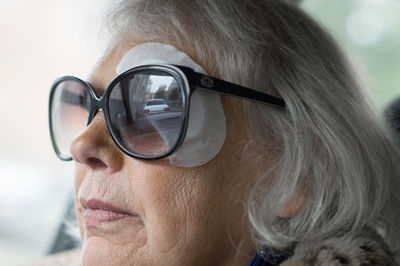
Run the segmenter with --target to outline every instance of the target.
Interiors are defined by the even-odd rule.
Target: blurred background
[[[49,88],[54,79],[61,74],[69,73],[83,77],[87,75],[96,55],[91,48],[85,24],[95,1],[83,0],[39,0],[35,1],[21,0],[0,0],[0,119],[1,123],[0,138],[0,265],[13,265],[45,255],[52,249],[57,234],[67,210],[67,203],[72,193],[73,179],[73,163],[65,163],[58,160],[53,152],[49,138],[47,120],[47,109]],[[342,45],[370,87],[373,100],[380,110],[400,95],[400,0],[304,0],[302,5],[304,9],[329,29]]]

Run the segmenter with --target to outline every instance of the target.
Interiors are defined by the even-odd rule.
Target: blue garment
[[[264,246],[260,249],[252,259],[248,266],[275,266],[280,264],[288,258],[287,256],[279,253],[271,252],[271,250]]]

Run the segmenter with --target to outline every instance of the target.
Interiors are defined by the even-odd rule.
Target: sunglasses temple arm
[[[195,86],[211,91],[218,93],[223,94],[234,96],[249,100],[271,105],[272,106],[280,108],[285,109],[286,105],[284,100],[280,98],[251,89],[235,84],[215,78],[214,78],[194,72],[193,75]]]

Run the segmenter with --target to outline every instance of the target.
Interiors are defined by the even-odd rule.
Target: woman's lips
[[[103,223],[108,223],[116,221],[125,218],[129,217],[130,215],[115,212],[106,210],[96,209],[95,210],[91,209],[86,209],[85,208],[84,213],[85,224],[89,226],[94,226],[99,225]]]
[[[134,217],[134,215],[126,211],[120,209],[110,204],[97,199],[92,199],[87,201],[82,199],[81,204],[84,209],[83,213],[85,224],[89,226],[97,226],[102,224],[109,223],[120,220],[121,219],[130,217]]]

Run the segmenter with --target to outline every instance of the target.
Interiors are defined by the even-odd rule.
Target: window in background
[[[400,97],[400,1],[396,0],[342,0],[338,1],[318,0],[304,0],[303,5],[304,9],[329,29],[344,47],[357,65],[362,65],[364,69],[364,73],[367,84],[371,87],[372,95],[375,103],[382,109],[397,97]]]
[[[44,255],[49,249],[66,209],[66,202],[73,189],[73,163],[61,163],[53,153],[48,133],[47,116],[48,95],[51,83],[58,75],[68,72],[85,77],[90,67],[90,60],[86,52],[86,44],[83,37],[83,26],[86,10],[85,1],[73,0],[42,0],[38,1],[18,0],[0,0],[0,78],[1,82],[0,91],[1,98],[0,113],[1,128],[0,135],[0,265],[10,265]]]

